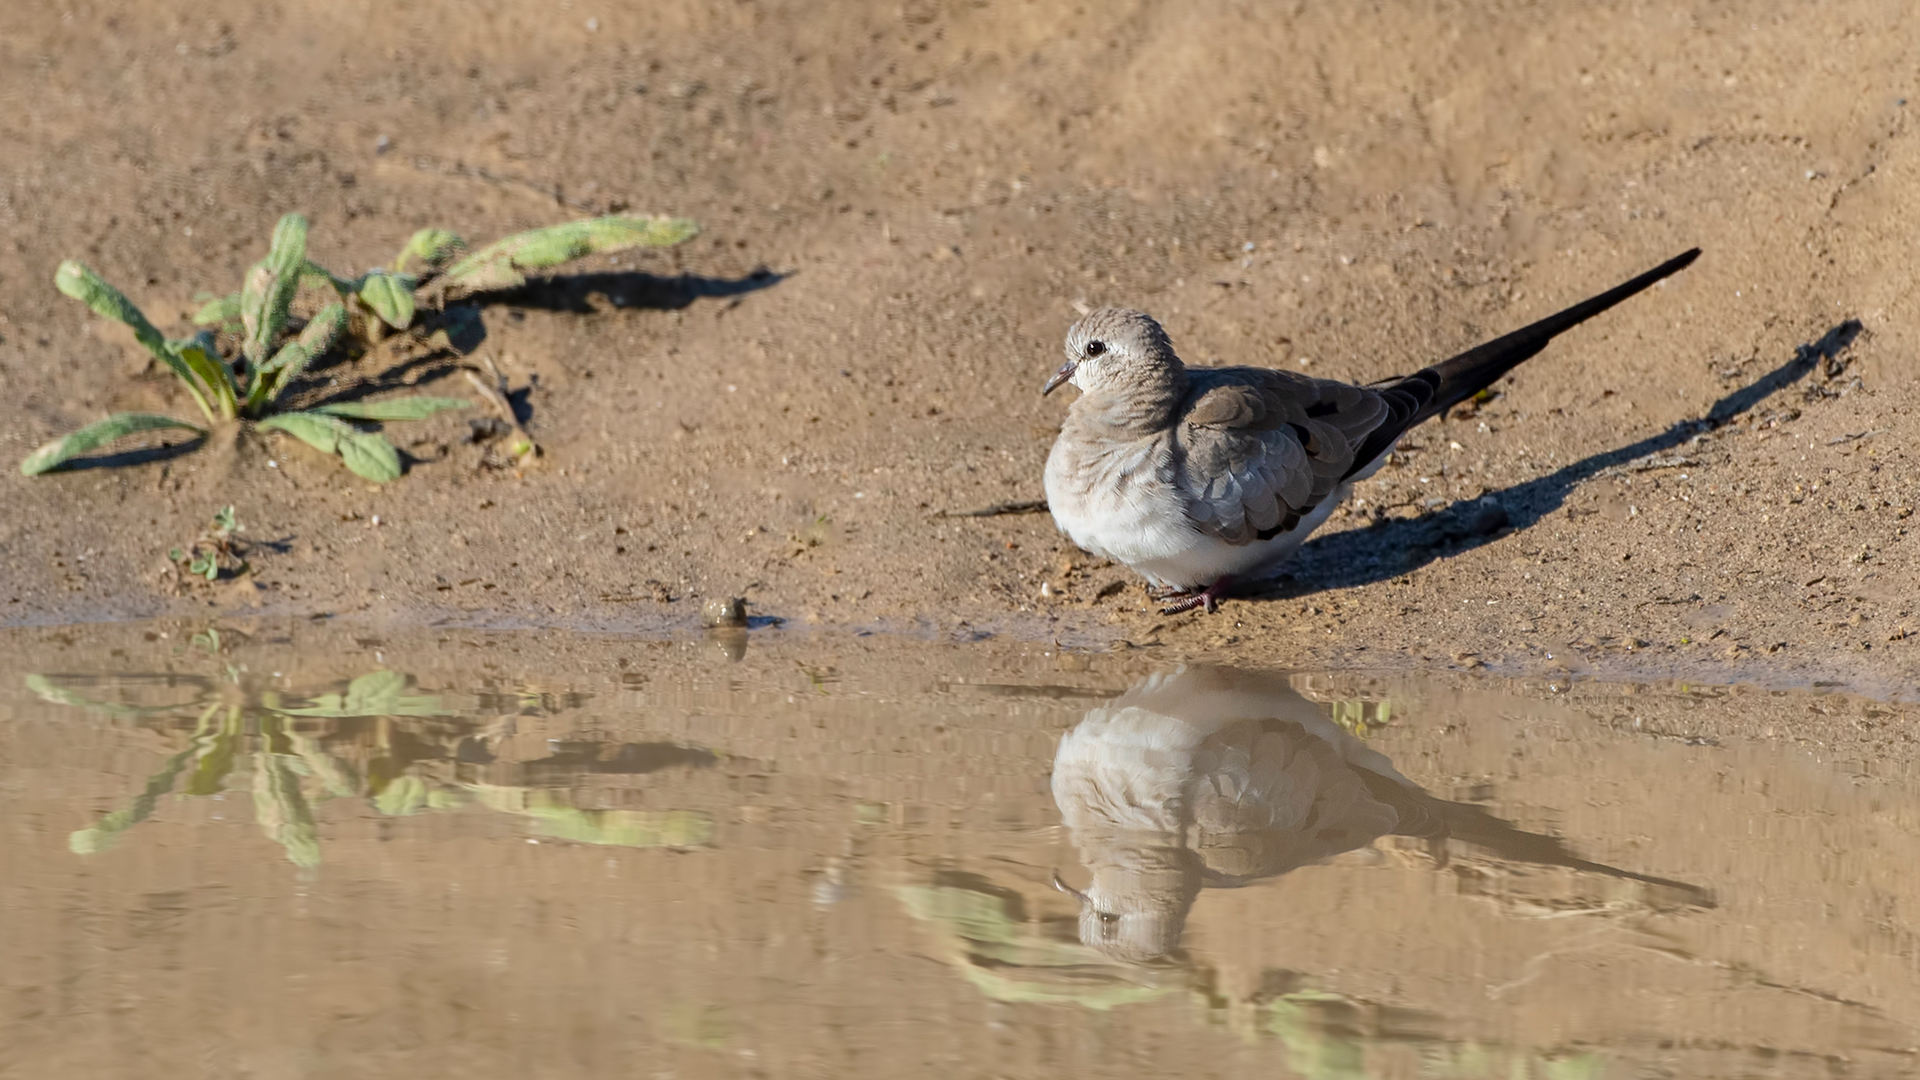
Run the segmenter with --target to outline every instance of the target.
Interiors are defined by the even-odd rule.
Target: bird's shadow
[[[1446,557],[1482,546],[1513,530],[1528,529],[1559,508],[1580,484],[1611,468],[1676,449],[1698,435],[1719,428],[1844,352],[1863,330],[1861,322],[1851,319],[1834,326],[1813,343],[1800,346],[1790,360],[1753,382],[1716,401],[1703,417],[1679,421],[1664,431],[1631,444],[1571,463],[1549,474],[1476,499],[1459,501],[1431,515],[1379,522],[1371,527],[1322,536],[1302,546],[1290,572],[1252,598],[1285,599],[1376,583],[1397,577]],[[1490,502],[1504,511],[1504,520],[1489,528]]]

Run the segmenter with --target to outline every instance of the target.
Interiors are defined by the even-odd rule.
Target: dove
[[[1438,865],[1446,866],[1449,841],[1463,842],[1507,861],[1554,866],[1650,885],[1689,905],[1711,905],[1711,896],[1698,887],[1581,860],[1553,837],[1526,832],[1476,806],[1437,799],[1397,770],[1388,758],[1333,721],[1329,708],[1298,694],[1284,674],[1195,666],[1147,676],[1117,697],[1090,709],[1057,747],[1050,783],[1057,809],[1093,880],[1083,892],[1055,877],[1055,886],[1078,899],[1081,942],[1125,963],[1151,963],[1176,951],[1187,917],[1202,889],[1245,886],[1396,835],[1425,840]]]
[[[1071,382],[1078,390],[1044,468],[1047,505],[1058,527],[1081,549],[1126,565],[1147,579],[1150,594],[1168,615],[1203,607],[1209,613],[1237,584],[1271,575],[1350,494],[1354,483],[1374,475],[1406,431],[1481,391],[1565,332],[1690,265],[1700,253],[1697,247],[1606,292],[1418,372],[1364,386],[1260,367],[1187,367],[1160,324],[1144,312],[1108,307],[1088,313],[1067,331],[1065,364],[1043,385],[1043,395]]]

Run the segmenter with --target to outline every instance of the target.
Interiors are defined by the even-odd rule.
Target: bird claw
[[[1161,608],[1162,615],[1174,615],[1204,607],[1207,613],[1211,613],[1217,609],[1217,599],[1207,596],[1203,591],[1169,599]]]
[[[1149,589],[1150,597],[1163,605],[1161,611],[1163,615],[1175,615],[1201,608],[1210,614],[1216,611],[1219,603],[1227,594],[1230,579],[1222,578],[1203,589]]]

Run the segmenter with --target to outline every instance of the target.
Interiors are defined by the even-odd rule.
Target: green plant
[[[173,563],[186,566],[188,573],[211,582],[218,580],[222,573],[237,576],[249,568],[242,554],[243,543],[235,535],[246,530],[237,521],[234,507],[229,505],[216,512],[210,528],[200,537],[184,548],[176,547],[169,550],[169,558]],[[212,651],[217,651],[218,643],[217,631],[209,631],[212,636]]]
[[[166,429],[186,430],[204,438],[214,426],[243,420],[261,431],[280,430],[325,453],[337,454],[355,474],[380,483],[396,479],[402,471],[398,450],[380,434],[352,423],[421,419],[443,409],[467,407],[464,399],[414,396],[374,401],[333,401],[297,410],[284,410],[280,399],[308,368],[333,351],[363,351],[390,330],[418,329],[425,310],[444,309],[446,299],[521,286],[528,271],[543,270],[589,254],[678,244],[698,232],[694,223],[683,219],[611,216],[518,233],[469,253],[463,239],[445,230],[422,229],[402,248],[392,265],[351,279],[337,276],[307,259],[307,220],[289,213],[276,226],[266,258],[250,268],[240,293],[208,299],[193,319],[202,329],[190,338],[168,339],[127,297],[79,261],[62,262],[55,276],[56,287],[101,315],[129,326],[137,341],[184,384],[206,424],[153,413],[118,413],[43,445],[21,461],[21,473],[36,476],[128,435]],[[294,312],[295,301],[309,283],[320,296],[304,319]],[[227,355],[219,349],[221,333],[234,343]]]

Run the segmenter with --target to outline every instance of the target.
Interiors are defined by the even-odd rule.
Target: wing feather
[[[1178,487],[1187,494],[1187,517],[1198,529],[1234,544],[1253,543],[1289,529],[1331,495],[1346,477],[1368,463],[1354,460],[1377,432],[1401,419],[1395,402],[1376,390],[1259,368],[1190,369],[1193,389],[1176,430]]]

